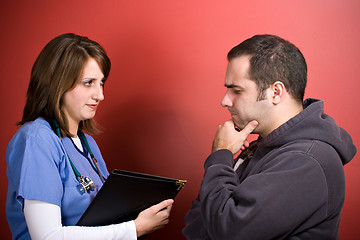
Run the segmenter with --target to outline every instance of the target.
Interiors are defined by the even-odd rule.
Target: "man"
[[[323,101],[310,99],[303,102],[304,93],[307,80],[307,68],[305,60],[299,49],[289,42],[274,35],[256,35],[233,48],[228,54],[228,63],[225,80],[226,92],[221,105],[228,108],[232,118],[219,127],[213,143],[211,155],[204,161],[205,172],[198,197],[185,218],[184,234],[189,240],[200,239],[240,239],[245,240],[264,239],[337,239],[341,212],[345,194],[345,182],[343,166],[351,160],[357,152],[349,134],[335,123],[334,119],[324,113]],[[249,144],[246,139],[251,132],[260,135],[256,142]],[[234,161],[234,157],[240,150],[240,154]]]

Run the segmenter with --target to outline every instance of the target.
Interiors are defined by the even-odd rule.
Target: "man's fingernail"
[[[258,122],[256,121],[252,121],[251,125],[254,127],[258,126]]]

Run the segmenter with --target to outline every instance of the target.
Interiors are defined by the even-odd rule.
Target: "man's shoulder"
[[[323,141],[318,140],[314,139],[302,139],[300,140],[295,141],[282,145],[284,146],[280,147],[278,151],[289,154],[301,154],[307,157],[308,158],[313,159],[317,161],[321,161],[325,158],[327,159],[332,158],[339,159],[339,156],[335,149],[329,144]]]
[[[342,164],[339,155],[333,147],[329,144],[325,142],[317,140],[309,139],[303,139],[291,142],[290,142],[272,150],[265,156],[266,162],[272,165],[290,165],[294,167],[301,167],[305,165],[312,166],[313,168],[317,168],[322,171],[332,171],[332,169],[342,169]]]

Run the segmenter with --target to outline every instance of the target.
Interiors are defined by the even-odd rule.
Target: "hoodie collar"
[[[267,152],[274,148],[277,148],[287,143],[301,139],[308,140],[318,140],[326,143],[332,146],[339,154],[344,164],[350,161],[356,153],[356,149],[349,134],[345,130],[338,126],[333,118],[324,113],[324,105],[323,101],[315,99],[306,99],[303,103],[303,110],[298,114],[280,126],[264,138],[259,137],[258,142],[258,146],[259,150]]]

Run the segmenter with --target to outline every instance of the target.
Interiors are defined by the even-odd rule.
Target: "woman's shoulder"
[[[42,159],[55,160],[57,164],[63,161],[65,155],[63,147],[60,140],[57,136],[52,130],[50,124],[45,120],[41,118],[35,119],[37,120],[27,122],[20,127],[11,140],[8,145],[6,153],[8,165],[14,165],[13,162],[21,164],[25,161],[35,163],[34,158],[36,158],[38,162]]]
[[[32,141],[47,143],[50,139],[56,139],[57,137],[52,130],[51,126],[50,125],[47,121],[42,118],[38,118],[33,121],[31,121],[27,122],[20,127],[15,134],[10,142],[10,145],[12,142],[16,142],[17,144],[31,140]]]
[[[95,141],[94,137],[84,132],[84,134],[86,138],[86,139],[88,142],[91,148],[99,149],[99,148],[96,141]]]

